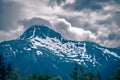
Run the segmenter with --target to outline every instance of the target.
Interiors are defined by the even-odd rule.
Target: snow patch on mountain
[[[119,54],[118,56],[117,53],[109,51],[108,49],[101,48],[96,46],[97,48],[101,50],[106,54],[107,54],[111,55],[120,59],[120,58]]]
[[[32,37],[31,35],[29,39],[33,38],[35,35],[36,28],[33,28],[32,35]]]
[[[31,50],[31,48],[27,48],[25,47],[22,49],[29,51]]]
[[[69,42],[63,43],[59,40],[55,38],[46,37],[46,39],[39,38],[38,36],[33,38],[29,41],[33,44],[32,45],[31,47],[35,49],[39,49],[37,48],[40,47],[46,48],[50,50],[54,51],[54,55],[56,55],[60,57],[66,57],[66,60],[71,61],[75,61],[81,64],[82,63],[86,65],[87,66],[84,62],[86,61],[90,62],[95,65],[95,64],[99,64],[98,63],[95,58],[95,57],[94,55],[94,59],[91,55],[87,54],[86,49],[86,44],[84,43],[79,43],[81,42],[77,43]],[[78,45],[82,44],[84,46],[76,46],[76,44],[80,44]]]
[[[40,51],[36,51],[37,55],[41,55],[44,54]]]

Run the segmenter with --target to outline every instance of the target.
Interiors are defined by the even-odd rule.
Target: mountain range
[[[62,35],[55,31],[51,29],[46,26],[42,25],[33,25],[24,32],[21,36],[16,39],[8,41],[1,42],[0,45],[0,54],[2,54],[7,62],[10,62],[14,68],[18,68],[20,69],[20,73],[23,74],[27,69],[28,73],[37,73],[35,72],[42,73],[46,73],[50,74],[54,76],[59,75],[65,80],[67,80],[69,79],[74,67],[74,63],[76,63],[81,64],[84,68],[93,72],[94,73],[100,72],[98,73],[100,73],[103,80],[106,80],[111,74],[114,70],[120,67],[120,48],[110,48],[104,47],[96,43],[88,41],[79,41],[69,40],[62,37]]]

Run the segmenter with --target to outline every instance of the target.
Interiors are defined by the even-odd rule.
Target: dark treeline
[[[6,63],[4,60],[3,56],[1,54],[0,57],[0,80],[64,80],[59,76],[54,77],[47,74],[41,74],[35,73],[37,74],[24,75],[24,77],[21,77],[19,72],[17,69],[13,69],[12,70],[11,63]],[[99,73],[97,74],[93,74],[92,72],[88,71],[87,71],[80,65],[76,63],[75,64],[75,68],[74,66],[73,71],[71,75],[70,74],[71,78],[68,80],[102,80]],[[120,68],[118,69],[110,76],[108,80],[120,80]]]
[[[73,70],[73,74],[71,75],[72,79],[73,80],[101,80],[100,74],[99,73],[96,75],[89,71],[87,71],[80,65],[76,63],[75,62],[75,66]]]
[[[4,58],[1,54],[0,57],[0,80],[5,80],[10,77],[10,73],[12,70],[11,64],[9,63],[5,63]]]

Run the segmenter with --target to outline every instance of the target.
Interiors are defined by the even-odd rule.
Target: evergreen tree
[[[6,80],[21,80],[20,74],[19,73],[17,69],[13,69],[15,70],[12,70],[10,74],[8,79]]]
[[[120,68],[118,68],[112,75],[109,80],[120,80]]]
[[[11,63],[9,63],[7,64],[4,60],[4,59],[3,55],[0,54],[0,80],[5,80],[9,78],[10,73],[12,70]]]
[[[42,74],[39,76],[39,80],[48,80],[53,77],[49,76],[51,75],[46,74]]]
[[[50,80],[48,79],[53,78],[47,74],[30,74],[32,75],[25,76],[23,80]]]
[[[12,72],[12,70],[11,63],[8,63],[6,70],[6,79],[10,78],[10,76]]]
[[[48,80],[61,80],[63,79],[59,76],[55,77],[54,77]]]
[[[0,55],[0,80],[5,80],[6,75],[5,68],[6,67],[5,64],[4,59],[2,55]]]
[[[76,63],[75,62],[75,67],[73,71],[73,72],[72,76],[71,74],[72,80],[99,80],[96,75],[95,75],[89,71],[87,71],[83,68],[84,67],[80,65]]]
[[[71,74],[72,80],[79,80],[79,74],[78,65],[79,64],[75,63],[75,67],[74,68],[72,76]]]
[[[97,79],[99,80],[102,80],[101,77],[100,73],[98,71],[97,75]]]
[[[32,75],[25,76],[23,80],[62,80],[61,77],[57,76],[58,77],[53,77],[47,74],[30,74]]]

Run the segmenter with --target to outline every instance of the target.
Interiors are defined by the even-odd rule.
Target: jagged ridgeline
[[[34,72],[43,73],[47,73],[54,76],[58,75],[62,77],[64,80],[68,80],[71,76],[74,66],[74,63],[77,63],[82,65],[85,69],[90,71],[94,73],[98,73],[99,72],[103,80],[106,80],[112,73],[116,68],[120,67],[120,49],[118,48],[107,48],[93,42],[85,41],[76,41],[68,40],[64,38],[57,32],[45,26],[34,25],[26,30],[20,37],[14,40],[8,41],[7,41],[0,43],[0,55],[1,53],[4,57],[6,61],[11,62],[14,68],[19,68],[20,70],[21,76],[27,69],[28,73],[36,73]]]

